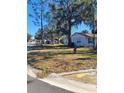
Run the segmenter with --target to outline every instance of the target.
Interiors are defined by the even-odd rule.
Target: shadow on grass
[[[54,52],[50,51],[52,52],[35,52],[29,53],[29,55],[34,56],[42,56],[46,58],[47,59],[51,58],[57,55],[69,55],[74,54],[73,51],[60,51]],[[80,52],[75,53],[78,54],[91,55],[92,55],[96,54],[92,52],[84,52],[78,51]]]
[[[48,57],[53,55],[53,53],[51,52],[32,52],[30,53],[29,54],[29,55],[36,56],[43,56]]]
[[[32,63],[31,64],[43,61],[44,63],[45,59],[47,63],[47,60],[54,58],[56,58],[57,55],[63,55],[61,56],[65,55],[63,56],[70,55],[76,55],[79,56],[76,54],[81,54],[82,56],[82,58],[74,59],[77,60],[96,60],[96,52],[97,54],[96,50],[90,49],[86,50],[88,49],[84,50],[79,50],[81,49],[78,50],[77,48],[77,53],[75,54],[73,54],[73,48],[71,52],[71,50],[64,50],[65,49],[61,47],[63,46],[64,47],[62,44],[60,48],[60,44],[59,46],[55,48],[56,47],[52,48],[57,50],[57,48],[62,49],[64,49],[62,50],[55,51],[51,51],[43,52],[44,51],[38,52],[32,52],[28,54],[28,63]],[[47,48],[49,49],[53,47],[54,46],[48,46],[44,48],[48,49]],[[85,58],[83,58],[83,56],[88,56]],[[43,47],[42,50],[44,49]],[[40,51],[40,48],[39,49]],[[41,57],[43,58],[40,58]]]
[[[49,59],[57,55],[69,55],[74,54],[72,49],[72,51],[64,51],[66,50],[62,51],[61,50],[59,51],[60,50],[53,52],[54,51],[41,52],[33,52],[29,53],[29,55],[34,56],[43,56],[45,60],[46,59]],[[77,54],[90,55],[92,56],[93,55],[97,53],[92,50],[87,50],[89,51],[77,51],[76,55]]]
[[[90,58],[86,57],[88,58],[78,58],[74,60],[95,60],[97,58]]]
[[[33,46],[32,45],[31,50],[37,50],[50,49],[67,49],[70,48],[64,45],[59,45],[55,46],[51,45],[44,45],[42,46]]]

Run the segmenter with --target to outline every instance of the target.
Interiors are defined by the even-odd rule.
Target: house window
[[[92,38],[88,38],[88,43],[93,43],[93,39]]]

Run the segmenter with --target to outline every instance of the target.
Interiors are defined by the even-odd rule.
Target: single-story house
[[[72,41],[72,43],[74,43],[78,47],[84,46],[84,47],[92,47],[93,46],[93,39],[95,41],[95,47],[97,42],[97,37],[96,34],[92,34],[92,33],[74,33],[73,35],[71,35],[71,41]],[[68,45],[68,38],[66,36],[63,38],[64,45]],[[95,39],[95,40],[94,39]]]

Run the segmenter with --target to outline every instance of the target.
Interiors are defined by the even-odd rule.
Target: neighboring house
[[[96,45],[97,41],[96,43],[97,39],[96,41],[97,38],[96,35],[95,35],[91,33],[74,33],[71,37],[71,39],[72,43],[73,43],[78,47],[82,46],[87,47],[92,47],[93,45],[93,38],[95,38],[95,47]],[[64,37],[63,39],[64,45],[68,45],[68,41],[67,37]]]
[[[36,43],[37,42],[33,40],[28,42],[27,41],[27,46],[34,46]]]

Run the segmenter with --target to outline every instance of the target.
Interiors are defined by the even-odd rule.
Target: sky
[[[34,38],[35,34],[38,30],[38,28],[41,28],[35,25],[34,24],[32,21],[35,20],[28,15],[31,14],[33,12],[31,6],[30,7],[27,3],[27,33],[31,34]],[[72,34],[76,32],[80,32],[84,30],[86,30],[90,32],[91,31],[89,27],[83,23],[81,24],[76,27],[72,27],[72,32],[71,30]]]

